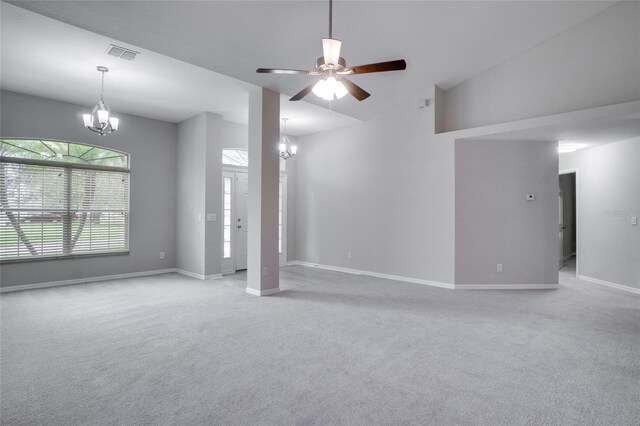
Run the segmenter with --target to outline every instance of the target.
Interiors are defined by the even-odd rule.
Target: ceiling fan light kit
[[[311,92],[320,98],[330,101],[343,98],[348,92],[359,101],[366,99],[370,94],[344,76],[358,74],[405,70],[407,65],[403,59],[391,61],[348,67],[345,60],[340,55],[342,41],[332,38],[332,6],[333,0],[329,0],[329,38],[322,38],[323,56],[317,59],[315,70],[309,70],[257,68],[256,73],[295,74],[313,75],[322,77],[319,81],[306,87],[291,98],[290,101],[299,101]]]

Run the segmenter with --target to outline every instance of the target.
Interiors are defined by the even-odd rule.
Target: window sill
[[[83,254],[71,255],[49,256],[37,256],[13,259],[0,260],[0,264],[4,265],[5,264],[32,262],[59,260],[79,259],[84,258],[102,257],[109,256],[114,256],[129,255],[130,251],[125,251],[113,252],[99,253]]]

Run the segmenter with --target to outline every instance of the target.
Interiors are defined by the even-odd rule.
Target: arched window
[[[8,138],[0,138],[0,261],[65,257],[82,255],[129,252],[129,204],[130,158],[128,153],[90,145],[61,141]]]
[[[248,167],[248,151],[245,149],[222,149],[222,164],[236,166]]]

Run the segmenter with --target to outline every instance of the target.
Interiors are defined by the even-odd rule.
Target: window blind
[[[102,253],[127,252],[129,238],[129,171],[94,170],[85,168],[74,168],[72,164],[63,166],[25,164],[0,161],[0,260],[66,256]]]

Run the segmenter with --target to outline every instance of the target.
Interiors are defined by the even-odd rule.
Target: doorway
[[[247,269],[248,233],[249,224],[248,219],[248,173],[245,169],[225,167],[223,171],[223,247],[222,274],[231,273]],[[280,266],[286,265],[287,205],[286,174],[281,172],[279,180],[278,219],[278,239],[279,261]]]
[[[559,268],[566,270],[577,270],[577,203],[576,205],[577,192],[576,171],[560,172],[559,179]]]

